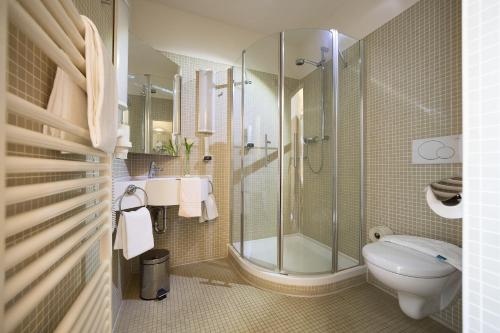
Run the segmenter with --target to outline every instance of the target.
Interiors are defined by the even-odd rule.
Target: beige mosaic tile
[[[396,300],[372,286],[365,284],[328,296],[308,298],[286,296],[262,290],[249,285],[239,277],[226,259],[176,267],[171,272],[171,291],[164,301],[144,301],[139,299],[138,279],[134,281],[126,296],[114,331],[118,333],[181,332],[301,332],[354,332],[358,333],[387,332],[435,332],[443,333],[452,331],[430,319],[415,321],[405,316],[400,310]]]
[[[182,135],[195,141],[190,160],[191,174],[196,175],[209,175],[213,177],[214,190],[219,216],[214,222],[200,223],[197,218],[184,218],[178,216],[178,207],[168,208],[168,221],[166,234],[155,234],[155,247],[168,249],[171,254],[171,262],[173,266],[225,257],[227,253],[227,244],[229,240],[229,214],[230,210],[229,185],[230,180],[228,176],[230,172],[227,108],[228,97],[226,88],[219,90],[222,95],[218,96],[216,102],[216,133],[210,136],[201,135],[196,133],[196,70],[211,68],[216,72],[215,79],[218,84],[227,84],[227,70],[228,66],[200,59],[169,53],[163,54],[178,65],[182,74]],[[147,175],[150,162],[154,160],[162,170],[158,172],[158,176],[173,175],[183,175],[185,154],[183,148],[179,157],[173,157],[161,155],[140,154],[130,153],[126,162],[114,161],[113,177],[115,181],[118,176],[142,176]],[[214,159],[209,162],[203,162],[204,144],[207,139],[209,143],[209,150]],[[132,272],[139,272],[139,267],[137,258],[130,261]]]
[[[429,183],[445,178],[462,174],[462,164],[411,165],[411,141],[417,139],[461,133],[462,116],[461,109],[461,3],[456,0],[422,0],[365,38],[367,79],[366,144],[366,213],[367,223],[366,230],[377,225],[388,225],[395,233],[414,235],[438,239],[460,245],[462,241],[462,221],[441,218],[430,210],[425,200],[424,189]],[[461,315],[460,298],[455,303],[435,317],[446,322],[457,331],[461,331]]]

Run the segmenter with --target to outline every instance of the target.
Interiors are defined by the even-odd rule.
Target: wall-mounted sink
[[[170,206],[179,204],[180,184],[181,177],[175,176],[168,176],[166,177],[158,177],[154,178],[140,177],[134,177],[118,180],[115,185],[114,190],[113,201],[117,203],[117,198],[123,193],[128,185],[133,184],[144,189],[148,196],[148,205],[153,206]],[[138,191],[132,196],[125,196],[122,202],[122,209],[126,209],[138,207],[144,205],[145,199],[142,191]],[[210,189],[209,180],[211,180],[211,176],[199,176],[202,180],[200,189],[202,201],[207,199]],[[116,203],[113,209],[118,210]]]

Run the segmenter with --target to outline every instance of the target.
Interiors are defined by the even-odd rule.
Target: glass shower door
[[[334,109],[333,102],[333,71],[332,56],[333,52],[332,33],[327,30],[305,29],[289,30],[284,33],[284,74],[283,161],[284,210],[283,221],[283,271],[294,274],[306,274],[332,272],[332,266],[334,195],[334,144],[335,130],[333,122]]]
[[[244,76],[237,79],[243,83],[242,109],[243,131],[241,140],[244,147],[241,152],[243,168],[242,167],[243,180],[242,184],[244,197],[243,204],[243,232],[244,246],[243,255],[252,262],[274,271],[277,267],[277,220],[280,214],[279,205],[279,136],[278,89],[278,63],[279,35],[272,35],[249,47],[243,54]]]

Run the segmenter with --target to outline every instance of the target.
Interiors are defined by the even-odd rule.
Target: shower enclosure
[[[283,32],[266,37],[242,52],[241,65],[233,67],[232,166],[232,215],[231,244],[241,257],[264,269],[286,274],[311,274],[330,273],[356,266],[361,263],[363,189],[362,60],[362,43],[332,30],[301,29]]]

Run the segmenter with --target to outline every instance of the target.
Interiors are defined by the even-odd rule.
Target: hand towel
[[[118,105],[117,98],[117,92],[115,68],[112,63],[111,57],[105,47],[96,27],[92,21],[83,15],[82,17],[85,27],[85,52],[86,68],[87,90],[87,108],[88,124],[91,140],[94,147],[109,153],[113,153],[117,138]]]
[[[199,219],[200,223],[213,220],[218,217],[218,212],[215,200],[215,197],[213,193],[210,193],[205,201],[203,201],[202,206],[202,214]]]
[[[180,181],[179,209],[179,216],[188,217],[197,217],[201,216],[201,207],[202,203],[201,198],[201,179],[198,177],[182,177]]]
[[[421,252],[437,258],[446,262],[461,271],[462,271],[462,249],[455,245],[438,240],[424,238],[415,236],[399,235],[391,235],[382,237],[381,241],[389,242],[410,248],[419,252]]]
[[[57,68],[54,82],[47,106],[47,111],[80,127],[86,129],[88,128],[87,113],[87,98],[85,93],[61,68]],[[43,133],[63,139],[68,139],[70,136],[74,141],[77,137],[65,132],[62,132],[58,129],[43,125]]]
[[[128,260],[153,248],[154,242],[151,217],[148,208],[143,207],[135,211],[123,212],[120,214],[114,246],[114,249],[123,249],[123,256]]]

